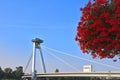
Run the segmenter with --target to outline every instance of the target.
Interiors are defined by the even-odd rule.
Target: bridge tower
[[[43,40],[42,40],[38,38],[34,38],[36,39],[32,39],[33,44],[33,48],[32,59],[32,76],[31,80],[34,80],[36,75],[36,68],[35,70],[36,64],[36,49],[38,49],[41,57],[41,61],[42,69],[42,73],[46,73],[46,70],[44,61],[42,51],[40,45],[42,42],[43,44]]]

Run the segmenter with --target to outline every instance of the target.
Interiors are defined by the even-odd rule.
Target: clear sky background
[[[17,66],[21,66],[25,67],[28,60],[32,52],[32,44],[31,40],[36,37],[40,38],[44,40],[43,46],[45,46],[62,51],[74,55],[84,58],[92,60],[101,62],[105,64],[113,65],[117,67],[120,67],[120,62],[113,62],[113,60],[107,59],[99,60],[101,59],[92,59],[90,55],[82,53],[77,43],[74,39],[76,34],[76,28],[79,21],[81,15],[80,8],[85,6],[86,3],[87,5],[88,0],[1,0],[0,3],[0,65],[2,68],[9,67],[15,68]],[[82,66],[88,64],[92,64],[95,71],[112,70],[117,70],[115,69],[104,66],[88,62],[88,61],[79,60],[60,55],[57,53],[59,57],[60,57],[66,60],[71,64],[76,67],[81,71],[82,71]],[[75,71],[73,70],[72,70],[67,66],[49,55],[43,51],[45,62],[47,67],[47,71],[53,71],[57,68],[59,68],[61,72],[62,71]],[[37,61],[38,65],[40,65],[38,58]],[[40,66],[36,66],[38,67],[36,68],[40,70]]]

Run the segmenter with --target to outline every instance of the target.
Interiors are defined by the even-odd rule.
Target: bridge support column
[[[46,70],[44,60],[42,52],[41,47],[39,48],[41,59],[41,61],[42,73],[46,73]]]
[[[43,55],[41,50],[40,43],[44,43],[42,42],[44,41],[38,38],[34,38],[36,39],[32,39],[33,44],[33,48],[32,61],[32,76],[31,80],[35,80],[36,74],[36,69],[35,71],[36,63],[36,49],[39,49],[41,58],[42,70],[43,73],[46,73],[46,68],[45,67]]]
[[[33,43],[33,47],[32,60],[32,76],[31,80],[34,80],[36,73],[35,67],[36,63],[35,64],[36,60],[36,50],[35,45],[36,47],[35,43]]]

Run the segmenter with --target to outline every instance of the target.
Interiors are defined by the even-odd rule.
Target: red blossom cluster
[[[98,57],[102,59],[103,58],[112,58],[116,55],[120,54],[120,0],[96,0],[94,1],[89,1],[87,5],[83,8],[79,9],[82,11],[82,15],[78,24],[77,29],[77,34],[75,39],[79,42],[81,50],[84,52],[82,53],[91,53],[91,54],[93,58]]]

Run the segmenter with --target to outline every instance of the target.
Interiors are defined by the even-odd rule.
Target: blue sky
[[[17,66],[25,66],[31,54],[32,50],[32,44],[31,40],[36,37],[40,38],[44,40],[43,46],[46,46],[55,49],[75,55],[88,59],[93,60],[90,55],[84,54],[81,52],[77,43],[74,39],[76,34],[76,28],[80,18],[81,14],[79,8],[85,6],[85,4],[89,1],[87,0],[33,0],[3,0],[1,1],[0,2],[0,66],[4,68],[5,67],[10,67],[14,68]],[[62,69],[65,70],[69,71],[71,69],[66,66],[55,59],[46,53],[44,53],[44,55],[47,67],[47,70],[54,71],[55,68],[59,68],[62,72]],[[94,65],[94,70],[113,70],[115,69],[109,68],[105,68],[104,66],[96,65],[93,63],[83,61],[79,60],[75,60],[71,58],[65,56],[61,57],[65,59],[71,64],[72,64],[82,70],[82,66],[86,64],[90,64]],[[102,62],[106,64],[114,65],[119,67],[119,62],[116,62],[116,63],[111,60],[107,59],[100,60],[98,59],[94,59],[94,61],[97,61]],[[58,56],[62,56],[60,55],[58,54]],[[39,67],[38,65],[37,70]]]

